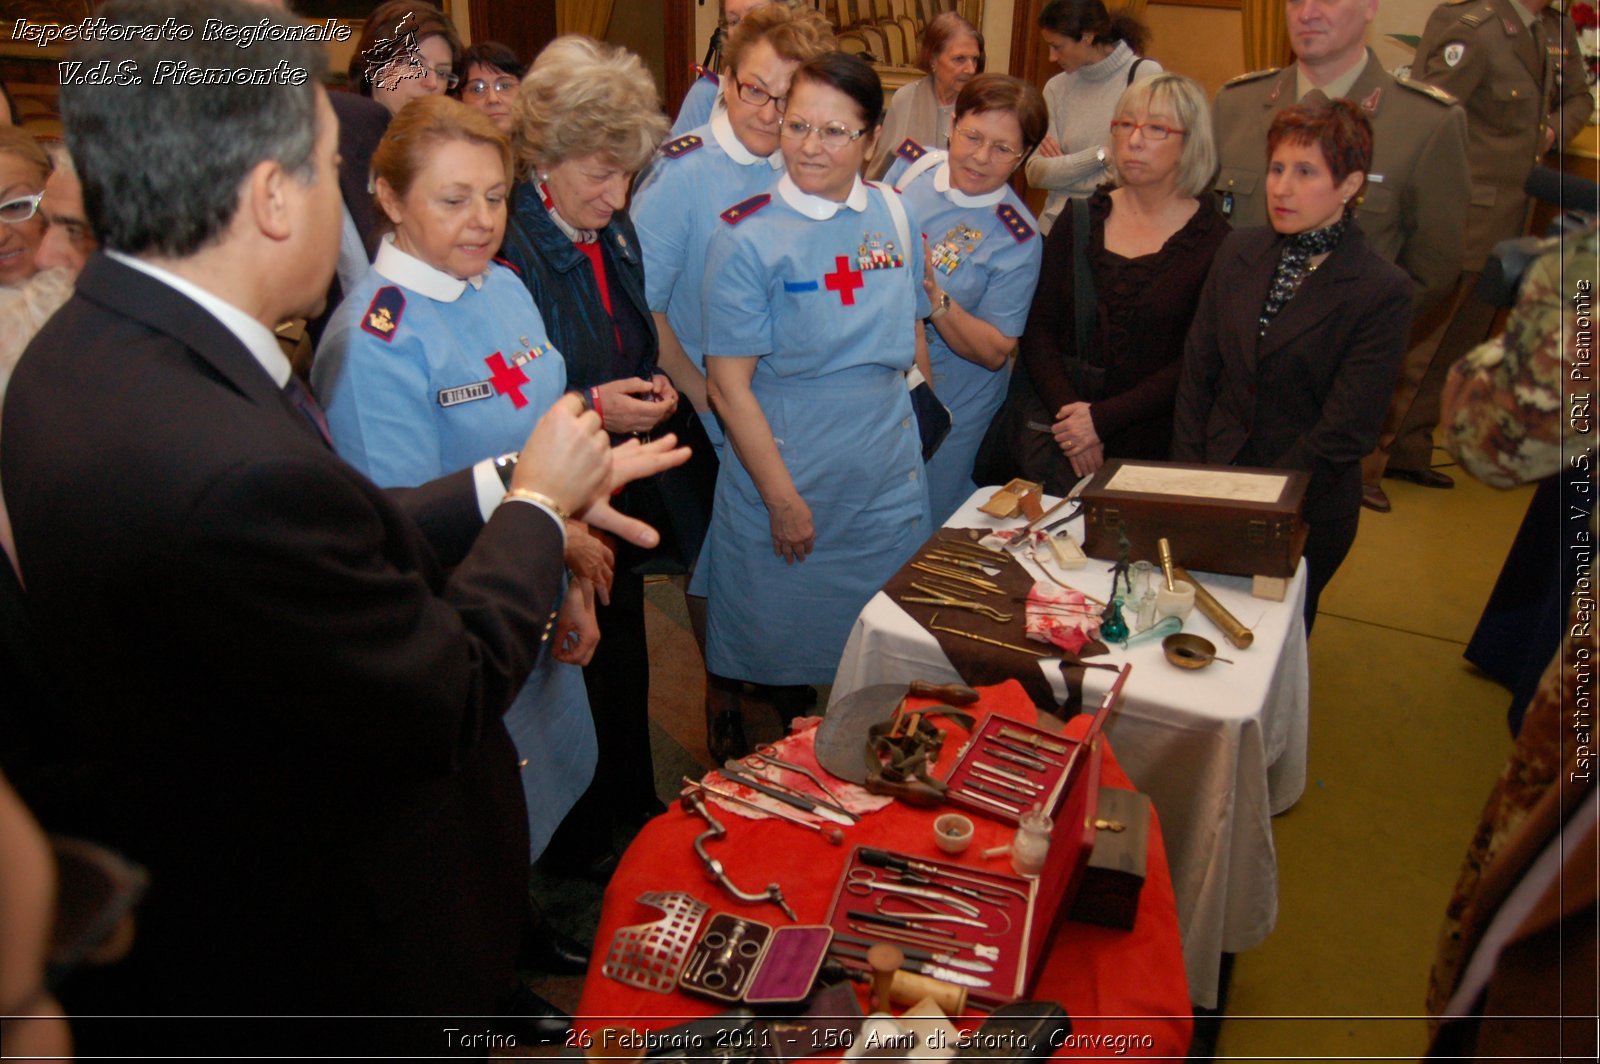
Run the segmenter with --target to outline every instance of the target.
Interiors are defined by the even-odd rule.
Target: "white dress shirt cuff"
[[[474,465],[473,472],[475,486],[480,512],[486,523],[506,497],[506,488],[492,459],[484,459]],[[535,506],[549,514],[560,530],[564,549],[566,538],[565,522],[549,507],[529,499],[518,497],[509,501]]]

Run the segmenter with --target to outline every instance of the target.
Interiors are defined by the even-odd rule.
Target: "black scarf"
[[[1285,241],[1259,320],[1258,336],[1264,336],[1270,323],[1295,294],[1312,271],[1308,264],[1312,257],[1329,252],[1339,244],[1348,228],[1351,215],[1347,209],[1338,221],[1324,228],[1295,234]]]

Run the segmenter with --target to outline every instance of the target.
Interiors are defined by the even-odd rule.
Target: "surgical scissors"
[[[948,906],[956,912],[973,919],[979,916],[980,911],[976,906],[942,891],[879,880],[874,869],[867,868],[854,868],[848,873],[846,890],[859,896],[868,896],[875,890],[937,901]]]

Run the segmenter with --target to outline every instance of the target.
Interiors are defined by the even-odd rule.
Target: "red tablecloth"
[[[1134,929],[1125,931],[1062,920],[1031,997],[1060,1002],[1072,1017],[1072,1034],[1058,1056],[1184,1056],[1190,1039],[1192,1021],[1172,885],[1158,825],[1152,824],[1147,876]],[[616,929],[659,919],[660,911],[637,903],[638,895],[659,890],[685,890],[717,911],[735,912],[779,927],[789,922],[773,904],[740,904],[707,877],[692,849],[692,840],[706,829],[704,821],[676,806],[646,826],[625,854],[606,891],[601,921],[575,1027],[585,1031],[615,1025],[651,1030],[726,1010],[726,1006],[677,992],[665,995],[632,987],[603,975],[601,969]],[[710,842],[707,850],[722,861],[733,883],[753,892],[776,880],[803,923],[823,923],[849,849],[860,844],[950,861],[934,847],[931,824],[939,810],[918,809],[896,802],[847,830],[844,846],[831,846],[818,835],[777,819],[748,820],[716,807],[715,813],[728,828],[728,838]],[[1006,825],[975,815],[976,833],[971,847],[958,861],[1008,871],[1004,858],[985,862],[981,850],[1008,843],[1014,830]],[[1037,714],[1019,684],[1011,683],[986,690],[978,708],[1032,723]],[[1106,745],[1102,783],[1103,787],[1133,789]],[[1068,737],[1082,734],[1091,719],[1085,713],[1065,726]],[[947,743],[944,760],[953,759],[957,743]]]

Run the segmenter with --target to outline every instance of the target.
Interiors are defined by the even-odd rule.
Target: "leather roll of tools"
[[[1221,630],[1229,642],[1238,649],[1247,649],[1253,641],[1253,632],[1245,626],[1217,600],[1182,565],[1172,565],[1172,574],[1175,579],[1188,582],[1194,589],[1196,607]]]

